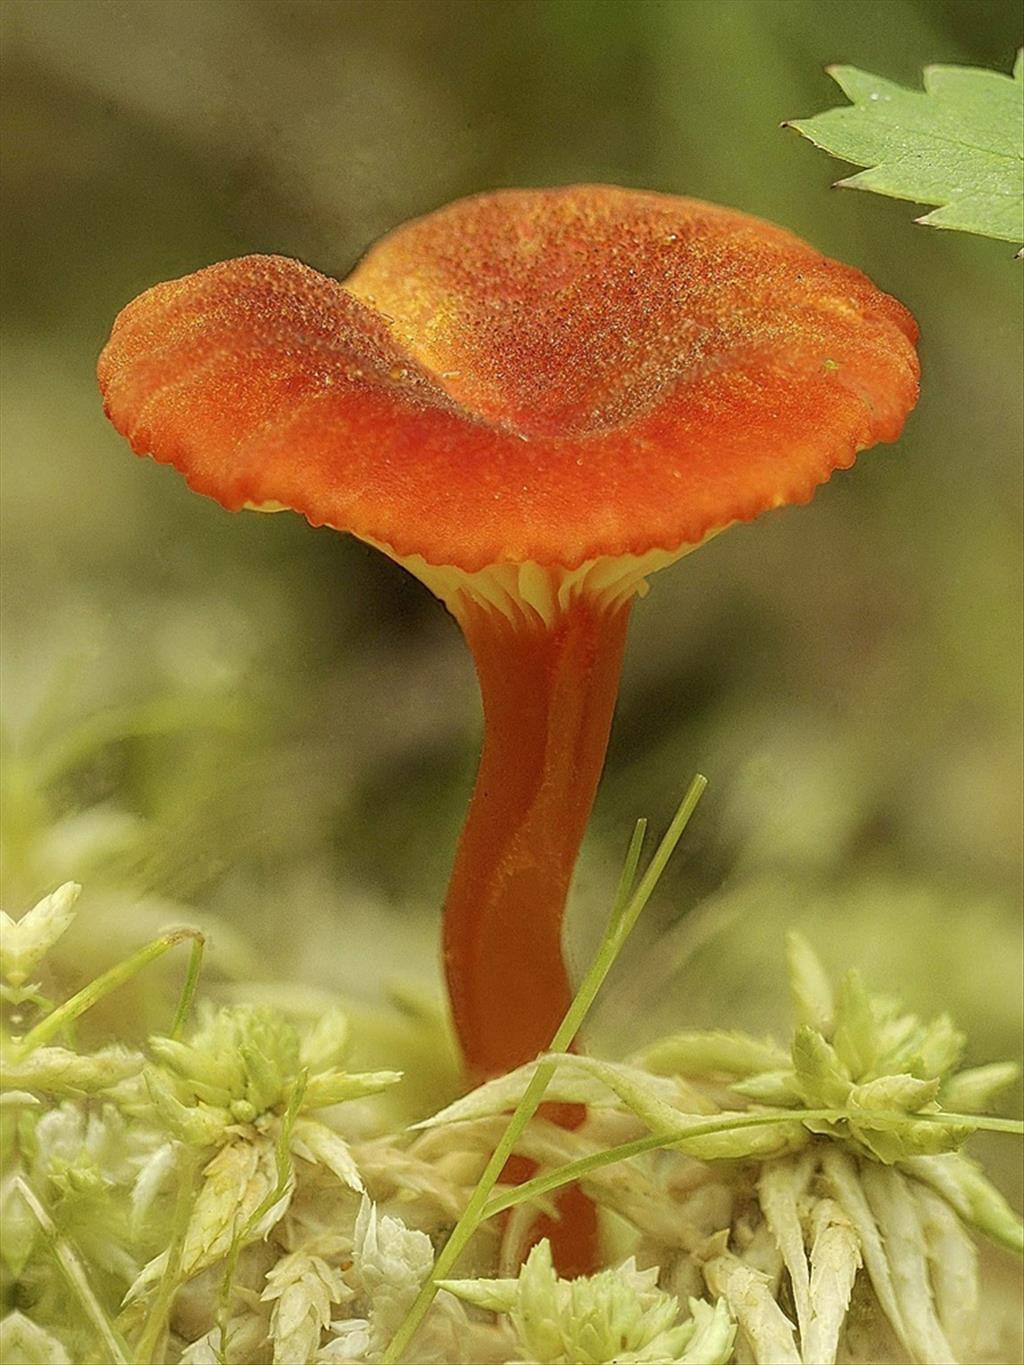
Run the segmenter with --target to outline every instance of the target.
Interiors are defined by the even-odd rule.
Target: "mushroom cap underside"
[[[410,555],[472,571],[500,561],[576,566],[595,557],[676,549],[781,504],[808,501],[816,486],[870,445],[896,439],[917,396],[916,326],[908,312],[856,270],[827,259],[787,232],[749,216],[689,199],[597,186],[502,192],[456,202],[383,237],[343,284],[285,257],[250,255],[147,290],[120,313],[98,367],[107,413],[137,452],[178,467],[192,487],[231,508],[277,504]]]

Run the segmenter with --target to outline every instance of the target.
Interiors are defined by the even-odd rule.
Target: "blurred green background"
[[[658,577],[635,615],[609,764],[577,878],[570,935],[578,958],[599,928],[634,817],[646,813],[660,829],[695,768],[712,787],[594,1023],[605,1047],[621,1054],[672,1023],[780,1024],[783,927],[801,925],[837,971],[853,963],[921,1011],[949,1008],[969,1029],[975,1058],[1017,1051],[1021,962],[1021,271],[1007,245],[912,226],[913,207],[829,188],[844,170],[779,123],[843,102],[822,67],[841,60],[913,85],[929,61],[1010,67],[1019,35],[1015,0],[21,0],[5,0],[5,276],[3,534],[4,906],[15,914],[67,876],[84,881],[88,914],[75,942],[74,970],[87,970],[174,917],[213,925],[212,974],[287,977],[365,997],[391,978],[416,978],[437,992],[437,912],[474,769],[480,724],[472,667],[455,625],[421,585],[367,546],[291,517],[232,516],[190,493],[172,472],[135,459],[101,416],[94,362],[118,308],[150,284],[239,253],[277,251],[342,277],[382,231],[458,196],[491,187],[605,181],[713,199],[775,220],[864,271],[913,309],[923,330],[924,395],[901,444],[872,452],[803,507],[734,530]]]

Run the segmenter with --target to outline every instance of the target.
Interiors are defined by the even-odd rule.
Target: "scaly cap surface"
[[[496,192],[465,199],[399,228],[378,242],[343,285],[285,257],[249,256],[149,289],[121,312],[98,366],[107,414],[137,452],[178,467],[192,487],[232,509],[280,504],[409,556],[471,572],[499,562],[575,566],[602,557],[678,550],[729,524],[785,503],[807,501],[818,485],[871,444],[896,440],[917,395],[916,327],[908,312],[856,270],[830,260],[782,229],[746,215],[692,200],[602,186]]]

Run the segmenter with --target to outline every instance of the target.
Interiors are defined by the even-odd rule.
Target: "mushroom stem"
[[[467,1071],[475,1081],[523,1065],[548,1047],[572,999],[562,952],[561,927],[570,881],[604,762],[620,674],[630,600],[611,607],[583,595],[548,621],[528,609],[511,618],[494,607],[463,599],[457,612],[476,664],[484,707],[484,743],[480,766],[449,885],[444,918],[444,952],[451,1007]],[[549,1236],[559,1273],[571,1276],[593,1272],[599,1260],[596,1209],[577,1187],[569,1186],[556,1198],[557,1218],[540,1217],[530,1231],[530,1244]],[[571,1129],[586,1117],[581,1105],[544,1105],[544,1116]],[[502,1178],[517,1183],[533,1175],[535,1164],[517,1156],[508,1162]]]
[[[458,614],[477,667],[484,709],[484,742],[480,766],[447,893],[444,920],[445,965],[455,1026],[468,1072],[477,1081],[522,1065],[547,1048],[572,998],[561,946],[562,918],[572,873],[603,767],[620,674],[630,603],[610,607],[584,596],[574,600],[549,623],[528,609],[513,620],[498,610],[472,601]]]

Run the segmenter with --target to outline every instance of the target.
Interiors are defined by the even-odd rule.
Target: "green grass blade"
[[[20,1049],[23,1054],[52,1039],[102,999],[136,975],[140,970],[178,944],[190,940],[196,945],[204,942],[204,936],[198,929],[185,927],[167,933],[145,945],[127,958],[95,979],[34,1026],[21,1041]],[[175,1025],[183,1022],[195,988],[195,977],[198,971],[194,945],[185,990],[175,1018]]]

